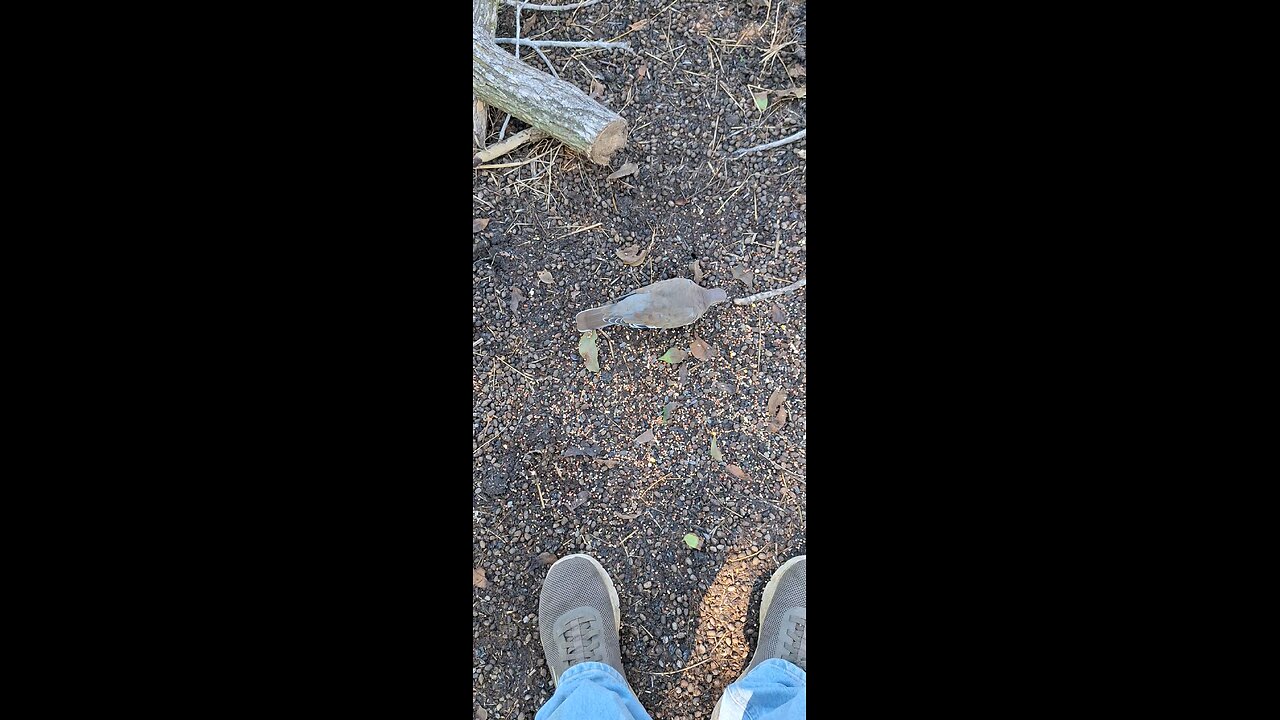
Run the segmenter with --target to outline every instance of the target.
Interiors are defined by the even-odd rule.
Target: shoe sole
[[[588,560],[602,577],[607,588],[615,619],[615,632],[620,633],[620,599],[610,575],[594,557],[583,553],[577,553],[562,557],[553,564],[552,569],[557,564],[571,558],[579,557]],[[558,687],[558,678],[553,674],[553,686]],[[628,681],[628,689],[631,689]],[[635,695],[634,689],[631,694]]]
[[[771,577],[763,592],[758,622],[762,625],[781,579],[787,570],[798,562],[804,560],[808,554],[792,558],[779,567]],[[723,695],[713,709],[711,720],[719,720],[723,699]],[[759,638],[757,638],[757,649],[749,663],[754,663],[756,654],[760,651]]]

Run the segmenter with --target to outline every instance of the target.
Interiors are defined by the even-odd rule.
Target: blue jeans
[[[622,675],[609,665],[597,662],[583,662],[570,668],[561,676],[555,693],[535,716],[535,720],[652,720],[631,692]],[[788,661],[776,658],[766,660],[745,676],[725,689],[719,720],[804,720],[806,712],[806,672]]]

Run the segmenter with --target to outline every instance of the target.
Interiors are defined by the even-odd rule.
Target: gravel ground
[[[751,89],[804,86],[805,4],[669,1],[603,3],[571,12],[525,12],[521,35],[549,39],[614,39],[640,20],[651,20],[625,37],[638,52],[546,50],[564,79],[588,90],[593,79],[603,88],[602,100],[631,123],[630,142],[605,169],[545,140],[493,161],[525,165],[474,171],[472,216],[489,221],[473,238],[473,567],[484,571],[483,587],[473,587],[473,703],[476,718],[531,718],[554,690],[537,636],[537,597],[550,557],[585,551],[597,557],[615,580],[622,602],[622,646],[628,679],[654,718],[707,718],[724,687],[739,676],[754,648],[760,592],[774,568],[806,548],[806,297],[804,289],[750,306],[719,304],[693,326],[670,330],[605,329],[599,339],[601,373],[589,372],[578,353],[574,314],[652,281],[691,276],[696,259],[706,287],[725,287],[731,299],[784,286],[806,274],[805,141],[730,161],[728,152],[783,138],[805,126],[805,98],[773,98],[764,113],[752,105]],[[658,360],[672,346],[687,350],[698,336],[717,354],[672,365]],[[640,266],[626,266],[614,252],[634,242],[653,249]],[[776,390],[785,391],[785,424],[770,429],[767,403]],[[513,11],[505,6],[499,14],[499,36],[514,34]],[[638,173],[609,182],[605,177],[630,161]],[[694,551],[682,539],[692,532],[704,545]],[[767,61],[769,46],[792,42]],[[655,442],[634,442],[649,429]],[[505,116],[493,110],[494,133]],[[723,461],[711,456],[713,436]],[[508,133],[525,127],[513,118]]]

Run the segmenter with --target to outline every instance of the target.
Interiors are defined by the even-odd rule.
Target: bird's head
[[[705,291],[705,295],[709,306],[722,302],[726,302],[728,299],[726,291],[721,288],[712,288]]]

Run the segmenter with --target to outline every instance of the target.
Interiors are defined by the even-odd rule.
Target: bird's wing
[[[630,296],[642,293],[650,292],[658,285],[665,281],[659,281],[642,287],[631,290],[624,294],[613,299],[610,304],[615,304]]]
[[[626,323],[637,327],[656,328],[668,328],[684,326],[697,320],[705,309],[700,297],[695,297],[688,287],[678,284],[664,286],[655,291],[637,295],[615,307]]]

